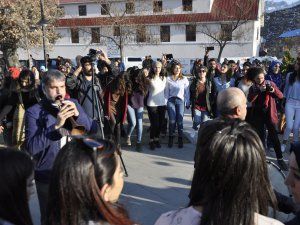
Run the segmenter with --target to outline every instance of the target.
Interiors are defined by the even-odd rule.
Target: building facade
[[[214,46],[215,50],[210,53],[210,57],[218,57],[219,46],[214,38],[228,41],[221,57],[234,58],[250,57],[258,55],[260,42],[260,28],[263,23],[263,0],[249,0],[250,4],[243,0],[117,0],[103,0],[99,1],[85,0],[60,0],[60,7],[64,14],[57,22],[55,28],[61,37],[51,48],[47,50],[51,58],[62,56],[66,58],[74,59],[77,55],[86,55],[91,48],[96,49],[100,48],[108,52],[110,57],[119,57],[121,53],[118,46],[122,46],[122,56],[139,56],[152,55],[152,57],[159,57],[164,53],[173,54],[174,58],[190,59],[203,58],[205,47]],[[43,59],[42,52],[39,48],[30,50],[34,58]],[[19,57],[26,59],[26,53],[19,49]],[[238,27],[232,33],[233,27],[238,23]]]

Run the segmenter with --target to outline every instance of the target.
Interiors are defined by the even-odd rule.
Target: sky
[[[286,2],[289,4],[291,4],[298,1],[299,0],[284,0]],[[283,0],[280,0],[270,0],[268,1],[272,1],[279,2]],[[269,0],[265,0],[267,1]]]
[[[289,4],[290,4],[298,1],[299,0],[284,0]]]

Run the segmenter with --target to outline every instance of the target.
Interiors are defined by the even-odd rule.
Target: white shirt
[[[202,213],[198,211],[191,206],[187,208],[183,208],[165,213],[161,215],[155,223],[155,225],[199,225],[201,221]],[[254,221],[254,225],[283,225],[282,223],[277,220],[270,218],[264,216],[257,213],[255,213]]]
[[[161,77],[155,77],[152,79],[150,79],[149,94],[147,101],[147,106],[153,107],[157,106],[161,106],[166,105],[166,101],[164,93],[166,85],[166,76],[162,81]]]

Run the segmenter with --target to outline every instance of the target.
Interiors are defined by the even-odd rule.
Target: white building
[[[62,36],[48,52],[52,59],[59,55],[68,58],[74,59],[76,55],[86,55],[90,48],[100,48],[108,52],[110,56],[116,56],[120,54],[115,44],[104,36],[110,36],[118,40],[119,27],[113,25],[118,17],[121,30],[126,30],[123,51],[124,56],[139,56],[152,55],[152,57],[159,57],[164,53],[172,53],[175,58],[183,58],[187,59],[202,58],[206,47],[214,46],[215,50],[210,53],[210,57],[217,57],[219,47],[215,41],[200,31],[208,31],[212,34],[218,33],[227,28],[231,29],[232,21],[236,21],[241,15],[247,18],[247,22],[236,29],[233,33],[227,34],[228,43],[224,49],[222,56],[228,58],[249,57],[258,55],[260,40],[260,28],[263,22],[263,0],[165,0],[110,0],[105,1],[79,0],[60,0],[60,6],[64,12],[64,16],[56,23],[56,29]],[[42,49],[31,49],[34,58],[43,59]],[[19,49],[20,58],[26,59],[26,53]],[[108,15],[108,11],[113,15],[119,15],[126,11],[125,16],[117,16],[113,18]],[[255,2],[246,6],[245,2]]]

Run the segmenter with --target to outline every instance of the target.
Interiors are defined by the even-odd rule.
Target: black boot
[[[183,148],[183,138],[182,137],[178,137],[178,148]]]
[[[150,148],[151,150],[155,150],[155,143],[152,139],[149,144],[150,146]]]
[[[173,136],[169,136],[168,145],[169,148],[172,148],[173,146]]]

